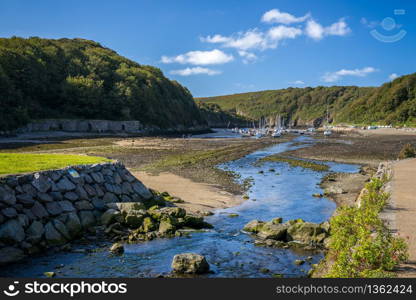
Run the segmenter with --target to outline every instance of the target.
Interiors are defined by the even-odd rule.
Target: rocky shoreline
[[[7,265],[50,249],[58,250],[71,249],[71,242],[83,237],[84,233],[132,242],[181,234],[178,230],[186,227],[199,228],[210,227],[203,220],[202,216],[188,215],[184,209],[174,207],[173,201],[179,201],[169,195],[150,190],[129,172],[120,162],[93,165],[77,166],[62,169],[2,178],[0,182],[0,265]]]

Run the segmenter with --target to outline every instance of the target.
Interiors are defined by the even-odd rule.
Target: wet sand
[[[177,203],[176,205],[195,213],[202,213],[209,212],[217,208],[226,208],[239,205],[243,200],[241,196],[237,196],[223,190],[216,186],[204,183],[199,183],[183,177],[170,173],[160,173],[156,175],[149,174],[145,172],[132,172],[136,177],[143,182],[146,186],[161,192],[165,191],[174,197],[178,197],[185,201],[185,203]]]

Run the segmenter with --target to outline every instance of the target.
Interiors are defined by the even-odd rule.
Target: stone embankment
[[[44,119],[31,122],[23,127],[17,129],[12,132],[0,130],[0,136],[5,136],[35,132],[47,132],[51,131],[70,132],[82,132],[102,134],[116,134],[120,133],[131,134],[142,134],[163,133],[186,132],[199,132],[206,131],[210,128],[205,125],[196,125],[189,127],[180,124],[171,128],[162,128],[152,125],[145,125],[136,120],[126,121],[98,120],[59,119]]]
[[[59,170],[46,171],[32,174],[9,176],[0,179],[0,266],[21,260],[26,257],[52,247],[59,247],[81,236],[83,232],[87,231],[100,222],[103,212],[107,210],[110,203],[127,202],[143,202],[152,198],[153,194],[119,162],[71,167]]]

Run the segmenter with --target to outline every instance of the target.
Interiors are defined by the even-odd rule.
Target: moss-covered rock
[[[307,250],[311,250],[325,247],[326,242],[328,239],[329,223],[325,222],[321,224],[306,222],[301,219],[290,220],[283,224],[281,218],[275,218],[268,222],[265,222],[254,220],[245,225],[243,229],[244,231],[255,234],[260,239],[255,241],[255,246],[263,246],[285,248],[301,248]]]
[[[177,273],[192,274],[200,274],[205,273],[209,271],[209,265],[204,256],[198,254],[192,253],[184,253],[182,254],[178,254],[174,256],[172,263],[172,267],[173,271]]]
[[[123,221],[122,215],[121,214],[118,210],[110,208],[101,215],[101,223],[106,226],[108,226],[114,223],[118,222]]]
[[[189,227],[195,229],[212,228],[214,227],[210,224],[204,221],[203,217],[191,215],[186,215],[184,218],[184,226]]]
[[[162,219],[159,225],[159,228],[158,233],[162,235],[170,234],[174,234],[176,229],[175,225],[173,223],[170,218],[166,218]]]
[[[262,227],[258,234],[259,237],[265,239],[270,239],[284,241],[286,240],[286,235],[288,228],[287,224],[274,224],[271,222],[266,222]]]
[[[312,243],[310,242],[322,243],[326,237],[326,233],[320,224],[313,223],[307,222],[298,222],[291,225],[287,230],[287,235],[289,240],[299,241],[305,243]]]
[[[141,226],[140,229],[141,232],[146,233],[156,230],[157,228],[158,227],[156,222],[150,217],[145,217]]]
[[[279,217],[277,218],[275,218],[270,221],[272,224],[281,224],[283,222],[283,218]]]
[[[144,210],[132,210],[128,212],[124,220],[126,225],[131,228],[137,228],[141,226],[145,217],[146,213]]]
[[[244,226],[243,230],[247,232],[253,233],[257,233],[261,230],[265,223],[265,222],[257,220],[252,220]]]
[[[111,246],[110,251],[111,253],[116,255],[120,255],[124,253],[124,248],[123,244],[119,243],[115,243]]]

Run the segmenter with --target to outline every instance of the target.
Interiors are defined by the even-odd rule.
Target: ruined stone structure
[[[18,129],[19,133],[29,132],[50,131],[82,132],[105,133],[139,133],[145,130],[144,126],[138,121],[120,121],[98,120],[80,120],[58,119],[46,119],[32,122],[22,128]]]

